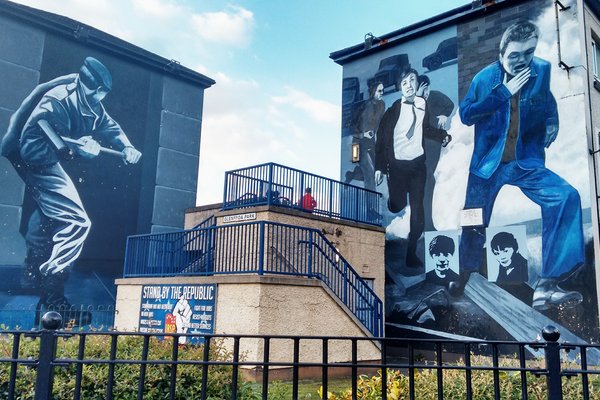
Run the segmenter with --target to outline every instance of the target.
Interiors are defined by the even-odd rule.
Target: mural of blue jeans
[[[486,180],[470,172],[467,189],[465,208],[482,208],[485,227],[489,224],[495,199],[501,188],[507,184],[519,187],[525,195],[542,209],[542,262],[541,278],[562,278],[584,262],[584,241],[582,227],[581,203],[578,191],[558,175],[546,168],[524,169],[519,166],[517,160],[506,163],[501,163],[492,175]],[[464,229],[460,244],[461,268],[467,271],[478,271],[482,248],[485,240],[484,229]]]

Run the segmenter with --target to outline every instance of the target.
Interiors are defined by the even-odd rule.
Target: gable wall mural
[[[584,69],[567,71],[559,67],[554,3],[546,1],[528,1],[421,36],[344,64],[341,180],[384,193],[381,206],[386,231],[386,336],[464,337],[532,341],[547,323],[560,327],[563,340],[591,340],[597,337],[598,316],[591,216],[591,199],[585,119]],[[569,65],[581,65],[577,5],[573,0],[571,8],[559,15],[563,60]],[[359,163],[351,161],[351,146],[359,145]]]
[[[135,234],[183,229],[184,209],[195,205],[203,90],[213,82],[204,76],[206,84],[179,79],[173,74],[86,44],[86,40],[77,40],[37,28],[33,25],[6,15],[0,18],[3,41],[0,47],[0,68],[3,78],[0,93],[0,138],[2,142],[0,164],[0,265],[4,278],[0,284],[0,323],[10,327],[32,328],[38,321],[40,311],[58,309],[68,324],[80,326],[110,325],[114,311],[115,279],[122,276],[126,237]],[[122,48],[124,44],[112,37],[114,43]]]

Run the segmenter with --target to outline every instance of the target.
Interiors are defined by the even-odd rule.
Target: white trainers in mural
[[[569,308],[575,307],[583,301],[583,296],[578,291],[567,291],[558,286],[557,281],[546,279],[540,279],[533,294],[533,308],[537,310],[546,310],[552,307]]]

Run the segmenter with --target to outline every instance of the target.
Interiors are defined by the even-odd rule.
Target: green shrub
[[[105,361],[110,359],[111,336],[103,335],[86,335],[84,359],[95,361],[82,366],[81,399],[105,399],[109,372],[109,366]],[[142,358],[143,338],[138,336],[120,336],[117,341],[117,350],[116,359],[119,363],[114,365],[114,398],[122,400],[136,399],[139,385],[141,369],[139,364],[134,363]],[[170,377],[174,364],[149,364],[146,368],[144,384],[144,399],[163,400],[169,396]],[[176,367],[176,399],[189,400],[199,398],[201,391],[202,365],[181,364]],[[209,365],[207,385],[207,397],[211,400],[224,400],[231,399],[232,366],[218,365]],[[77,367],[76,363],[67,363],[54,369],[53,397],[57,399],[74,398]],[[35,369],[20,364],[17,369],[15,387],[16,399],[21,400],[34,398],[36,373]],[[150,338],[148,360],[168,362],[172,359],[173,344],[171,339],[161,340]],[[57,344],[56,359],[76,359],[80,342],[82,336],[76,335],[69,338],[59,338]],[[19,348],[19,359],[37,359],[39,354],[40,339],[22,339]],[[215,362],[232,360],[232,356],[219,340],[211,340],[209,360]],[[204,347],[187,345],[179,347],[178,361],[202,360]],[[10,370],[10,363],[0,363],[0,398],[6,398],[9,390]],[[249,383],[240,380],[238,386],[238,398],[242,400],[254,400],[259,398]],[[0,337],[0,358],[10,358],[12,354],[12,336]]]
[[[415,371],[414,378],[415,395],[419,399],[438,399],[437,370],[421,368]],[[443,398],[454,399],[466,398],[466,374],[464,370],[458,369],[445,369],[442,374],[443,386]],[[492,371],[482,370],[472,371],[471,381],[472,399],[494,399],[494,376]],[[519,400],[523,398],[520,371],[499,371],[500,389],[500,398],[508,400]],[[401,400],[409,398],[409,380],[407,375],[395,370],[387,369],[387,398],[391,400]],[[364,400],[381,400],[382,382],[380,369],[375,376],[360,375],[358,379],[357,392],[357,399]],[[547,400],[547,384],[546,377],[527,372],[526,377],[528,398],[532,400]],[[583,398],[582,384],[581,377],[562,378],[563,399],[579,399]],[[600,400],[600,376],[589,374],[589,399]],[[353,395],[350,388],[337,393],[328,392],[328,400],[351,400]],[[580,368],[575,363],[563,364],[563,368],[576,369]],[[503,366],[518,367],[518,360],[514,359]],[[481,362],[485,357],[473,357],[480,362],[473,365],[487,365]],[[543,364],[533,362],[527,368],[536,368]],[[459,362],[455,364],[447,364],[444,366],[465,366]],[[324,400],[322,387],[318,395]]]

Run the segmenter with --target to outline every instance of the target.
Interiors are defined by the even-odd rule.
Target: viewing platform
[[[128,237],[123,279],[118,280],[116,327],[127,330],[140,330],[140,319],[132,319],[131,315],[140,315],[140,307],[145,304],[145,316],[152,315],[154,302],[143,298],[143,289],[152,286],[158,293],[158,287],[189,286],[215,285],[214,333],[321,335],[342,335],[376,337],[383,336],[384,321],[385,229],[380,226],[379,201],[381,194],[305,172],[270,163],[226,172],[225,178],[224,201],[219,205],[199,207],[186,210],[185,230]],[[309,186],[317,204],[313,210],[303,209],[300,199]],[[261,349],[247,349],[253,352]]]
[[[225,180],[222,210],[228,210],[263,205],[273,205],[286,208],[309,211],[316,215],[379,226],[383,223],[380,208],[381,193],[373,191],[310,173],[273,163],[268,163],[229,171],[225,172]],[[308,188],[316,203],[316,207],[311,211],[302,207],[302,198]]]

